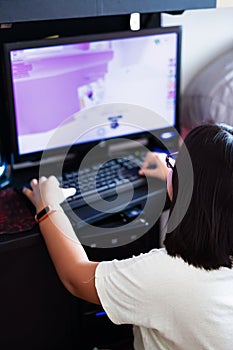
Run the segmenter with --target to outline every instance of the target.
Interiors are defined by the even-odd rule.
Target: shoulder
[[[152,269],[153,271],[160,270],[164,268],[168,265],[173,265],[177,259],[175,259],[168,255],[164,247],[159,249],[153,249],[147,253],[143,253],[139,255],[126,259],[120,260],[115,259],[111,261],[106,261],[100,262],[96,270],[96,278],[106,276],[110,274],[116,274],[117,272],[134,273],[139,274],[141,270],[142,274],[150,273]]]

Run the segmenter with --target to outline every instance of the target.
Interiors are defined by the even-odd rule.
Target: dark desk
[[[0,348],[8,350],[20,348],[27,350],[56,349],[73,349],[73,345],[78,334],[74,334],[74,324],[76,333],[78,329],[78,315],[75,315],[72,311],[77,302],[62,285],[58,277],[48,254],[41,235],[37,234],[31,234],[22,238],[16,238],[9,241],[1,242],[0,247],[1,304],[0,321],[1,331],[0,344]]]
[[[95,346],[123,350],[125,344],[132,344],[132,330],[130,325],[115,326],[105,315],[96,317],[102,311],[101,307],[87,303],[72,296],[64,287],[60,281],[50,258],[38,227],[35,223],[32,212],[33,228],[17,233],[0,234],[1,307],[0,320],[1,331],[0,344],[0,349],[13,350],[17,348],[38,350],[45,349],[51,350],[64,349],[73,349],[92,350]],[[145,252],[157,246],[159,241],[159,223],[157,222],[149,227],[147,233],[140,235],[141,225],[132,227],[132,232],[122,229],[116,231],[117,239],[121,240],[128,236],[125,242],[105,248],[94,247],[94,237],[86,232],[86,228],[78,229],[79,235],[86,243],[84,247],[91,260],[106,260],[116,258],[125,258]],[[99,222],[105,228],[113,222],[113,217],[108,217]],[[116,236],[105,235],[104,240],[110,242],[116,242]],[[143,203],[145,196],[138,196],[138,203]],[[22,202],[21,207],[28,204],[21,196]],[[146,213],[147,219],[153,212],[153,206],[150,213]],[[134,240],[130,239],[133,232]],[[10,205],[14,207],[14,200]],[[91,335],[84,338],[84,334]],[[6,219],[11,220],[10,216]]]

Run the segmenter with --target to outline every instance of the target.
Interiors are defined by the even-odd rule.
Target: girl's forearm
[[[78,239],[68,218],[62,209],[52,213],[44,220],[40,222],[40,229],[46,244],[48,250],[57,272],[64,286],[74,295],[94,303],[99,303],[99,299],[96,292],[95,285],[95,270],[98,264],[99,263],[90,261],[84,249]]]

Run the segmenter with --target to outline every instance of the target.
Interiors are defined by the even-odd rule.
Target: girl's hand
[[[166,154],[164,153],[148,152],[142,165],[141,169],[140,169],[138,174],[152,177],[156,177],[165,181],[170,170],[167,167],[165,159],[166,159]]]
[[[54,207],[58,207],[66,198],[75,194],[76,190],[75,188],[61,188],[59,182],[55,176],[51,176],[48,178],[42,176],[39,180],[35,179],[31,180],[30,184],[32,189],[26,188],[23,189],[23,192],[26,196],[33,204],[38,212],[48,205],[50,205]]]

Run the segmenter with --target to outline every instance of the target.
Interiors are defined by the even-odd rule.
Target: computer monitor
[[[69,132],[79,135],[72,143],[72,149],[89,147],[93,144],[110,139],[116,139],[123,136],[133,139],[153,130],[163,131],[165,137],[174,137],[173,133],[165,133],[169,128],[178,127],[179,87],[181,27],[168,27],[141,30],[137,31],[128,31],[79,36],[46,39],[8,43],[4,44],[5,67],[11,135],[11,158],[13,164],[39,159],[46,146],[52,155],[70,144]],[[161,116],[160,120],[153,119],[143,122],[145,126],[144,131],[134,127],[137,122],[128,111],[129,106],[139,107],[152,111]],[[49,141],[57,128],[63,125],[63,130],[53,144]],[[135,117],[144,119],[143,115]]]

